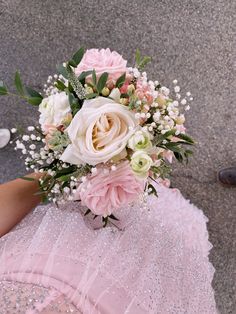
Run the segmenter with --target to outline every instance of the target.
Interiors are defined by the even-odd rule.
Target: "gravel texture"
[[[236,166],[236,72],[236,0],[191,0],[113,1],[81,1],[0,0],[0,75],[11,88],[15,69],[20,71],[25,82],[34,87],[40,89],[49,75],[55,73],[56,64],[62,62],[82,45],[89,47],[109,47],[118,51],[131,62],[136,48],[139,47],[143,53],[153,57],[153,64],[146,69],[153,77],[168,85],[177,77],[184,93],[190,90],[195,99],[188,115],[187,124],[189,131],[199,142],[193,160],[186,166],[176,165],[173,174],[172,184],[180,189],[186,197],[202,209],[209,219],[210,240],[214,247],[209,256],[216,270],[213,284],[218,307],[221,313],[236,313],[236,189],[225,188],[218,183],[216,177],[217,170],[226,166]],[[1,97],[0,102],[0,127],[26,126],[34,123],[37,119],[37,109],[32,107],[17,99]],[[24,173],[23,163],[11,145],[0,150],[0,183]]]

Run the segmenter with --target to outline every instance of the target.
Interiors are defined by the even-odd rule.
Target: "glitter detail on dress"
[[[72,203],[65,205],[60,209],[52,206],[38,207],[31,213],[11,232],[0,239],[0,304],[4,311],[0,313],[54,313],[54,308],[65,313],[73,309],[74,313],[95,314],[145,314],[181,314],[185,313],[192,314],[212,314],[217,313],[215,306],[214,295],[211,285],[214,269],[208,259],[208,253],[211,248],[206,227],[206,218],[201,211],[184,199],[178,190],[158,186],[158,198],[152,197],[148,198],[146,206],[135,205],[121,209],[118,216],[121,220],[117,223],[119,228],[112,226],[102,229],[97,229],[93,220],[83,218],[78,204]],[[47,304],[45,308],[40,308],[41,304]],[[17,312],[19,305],[22,310]],[[150,215],[146,213],[148,207]]]

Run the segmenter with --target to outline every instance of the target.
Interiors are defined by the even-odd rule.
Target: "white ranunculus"
[[[151,157],[144,151],[138,150],[132,155],[130,164],[133,171],[138,177],[145,178],[148,176],[148,172],[153,164],[153,161]]]
[[[41,126],[43,131],[46,131],[48,127],[53,126],[59,126],[66,117],[70,111],[71,111],[70,106],[68,99],[68,97],[65,92],[60,92],[62,93],[53,94],[46,98],[44,98],[39,106],[39,110],[40,114],[39,122]]]
[[[151,138],[152,137],[150,133],[148,131],[144,130],[139,130],[135,132],[129,140],[128,143],[128,147],[132,149],[134,151],[139,150],[143,150],[148,151],[152,147]]]
[[[133,133],[137,123],[134,114],[128,108],[108,98],[99,97],[89,100],[85,100],[82,108],[74,117],[70,125],[66,130],[71,141],[71,143],[65,150],[61,157],[62,161],[78,165],[86,163],[91,165],[95,165],[100,163],[104,163],[123,152],[129,140]]]

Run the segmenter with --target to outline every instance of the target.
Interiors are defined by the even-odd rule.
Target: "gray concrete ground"
[[[188,130],[199,142],[193,159],[188,166],[176,165],[173,175],[173,185],[181,189],[184,195],[203,210],[209,218],[210,239],[214,246],[210,258],[216,269],[213,285],[215,289],[216,300],[221,313],[236,313],[236,189],[228,189],[221,186],[216,179],[216,173],[219,168],[226,166],[236,166],[236,77],[235,73],[236,65],[236,0],[188,0],[117,1],[113,0],[103,1],[78,1],[0,0],[0,76],[12,88],[12,79],[15,69],[19,69],[25,82],[37,88],[41,88],[48,75],[54,73],[56,64],[63,61],[82,45],[89,47],[109,47],[119,51],[131,62],[137,46],[144,53],[153,56],[153,63],[148,69],[152,76],[167,84],[176,77],[186,92],[190,90],[196,98],[188,115]],[[1,97],[0,102],[0,127],[26,126],[32,124],[37,118],[37,110],[19,100]],[[9,146],[0,151],[0,177],[1,182],[11,179],[24,172],[23,164],[13,147]]]

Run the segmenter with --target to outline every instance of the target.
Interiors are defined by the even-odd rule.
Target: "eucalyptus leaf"
[[[16,71],[15,76],[14,82],[17,90],[19,94],[23,96],[24,94],[24,90],[23,85],[21,80],[20,75],[18,71]]]
[[[106,72],[104,72],[100,77],[97,84],[97,89],[100,94],[102,90],[105,86],[108,78],[108,73]]]

